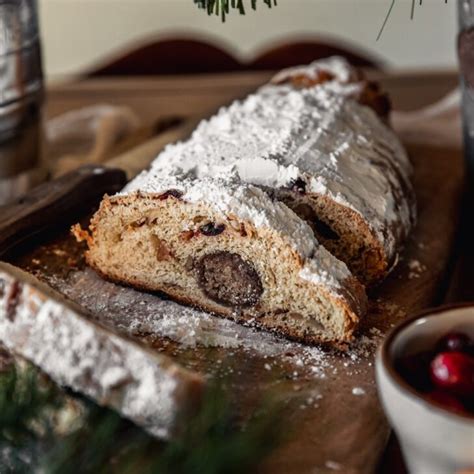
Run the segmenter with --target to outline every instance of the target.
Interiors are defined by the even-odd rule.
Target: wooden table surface
[[[270,77],[272,73],[239,73],[235,74],[204,75],[191,77],[140,78],[94,79],[66,84],[51,85],[48,90],[46,109],[46,118],[53,117],[69,110],[99,103],[128,106],[139,116],[145,126],[155,122],[161,118],[171,115],[190,117],[202,116],[210,113],[221,105],[227,103],[233,99],[247,94]],[[374,74],[390,92],[394,107],[398,110],[413,110],[432,103],[457,86],[457,74],[452,71],[438,72],[409,72],[386,74],[378,73]],[[400,473],[405,472],[396,441],[392,440],[379,468],[380,473]]]

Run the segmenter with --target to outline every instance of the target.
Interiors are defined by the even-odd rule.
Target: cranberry
[[[183,194],[181,191],[174,189],[170,189],[161,194],[158,198],[160,199],[158,200],[165,200],[169,198],[171,196],[177,199],[179,199],[181,198]]]
[[[396,366],[397,370],[405,380],[408,383],[418,390],[425,392],[432,389],[432,384],[429,372],[430,363],[433,358],[433,353],[430,351],[425,351],[400,358],[397,362]]]
[[[225,229],[225,225],[223,224],[216,224],[211,222],[201,226],[199,230],[203,235],[208,236],[216,236],[222,233]]]
[[[437,348],[437,352],[449,351],[464,352],[468,352],[472,343],[472,342],[467,334],[459,332],[451,332],[446,335],[439,340],[436,346]]]
[[[289,188],[293,191],[300,194],[305,194],[306,190],[306,185],[305,181],[300,178],[298,178],[294,180],[291,180],[289,184]]]
[[[439,390],[434,390],[427,394],[427,399],[431,401],[442,406],[447,409],[459,413],[465,413],[466,411],[464,406],[459,399],[452,395],[444,391]]]
[[[469,397],[474,395],[474,358],[465,353],[457,352],[442,352],[433,359],[430,366],[431,378],[434,384],[439,388],[444,389],[449,392],[456,395]]]

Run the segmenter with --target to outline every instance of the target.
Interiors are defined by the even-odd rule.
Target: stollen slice
[[[120,194],[104,198],[88,229],[74,228],[75,237],[88,243],[87,262],[105,278],[141,289],[163,292],[179,302],[192,305],[214,313],[281,334],[289,338],[309,343],[350,341],[359,320],[366,312],[366,297],[363,287],[351,274],[345,265],[318,243],[310,227],[283,203],[273,200],[258,187],[240,181],[235,175],[197,180],[178,175],[162,177],[150,170],[138,176]]]

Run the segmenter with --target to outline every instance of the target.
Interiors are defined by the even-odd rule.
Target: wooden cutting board
[[[462,187],[462,160],[459,151],[413,145],[408,148],[415,167],[414,182],[418,200],[419,221],[398,266],[384,284],[370,295],[370,310],[356,341],[346,354],[324,351],[319,348],[309,348],[179,306],[156,295],[146,294],[105,282],[84,266],[81,248],[70,236],[66,229],[53,231],[43,242],[23,249],[8,259],[11,263],[40,279],[85,309],[88,317],[92,317],[121,335],[128,336],[157,351],[169,355],[188,369],[225,378],[229,390],[239,395],[243,406],[248,406],[261,391],[275,393],[293,407],[288,419],[289,440],[270,456],[261,468],[263,472],[305,473],[341,471],[346,473],[374,471],[389,434],[389,428],[377,399],[373,365],[375,349],[385,333],[395,324],[406,316],[442,301],[449,276]]]

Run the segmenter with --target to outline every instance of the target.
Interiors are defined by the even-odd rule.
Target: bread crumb
[[[411,259],[408,263],[409,272],[408,277],[410,279],[420,278],[421,274],[426,270],[426,266],[422,264],[421,263],[420,261],[415,259]]]
[[[341,470],[343,466],[339,463],[331,460],[327,460],[329,461],[326,461],[325,466],[326,467],[329,469],[334,470]]]

